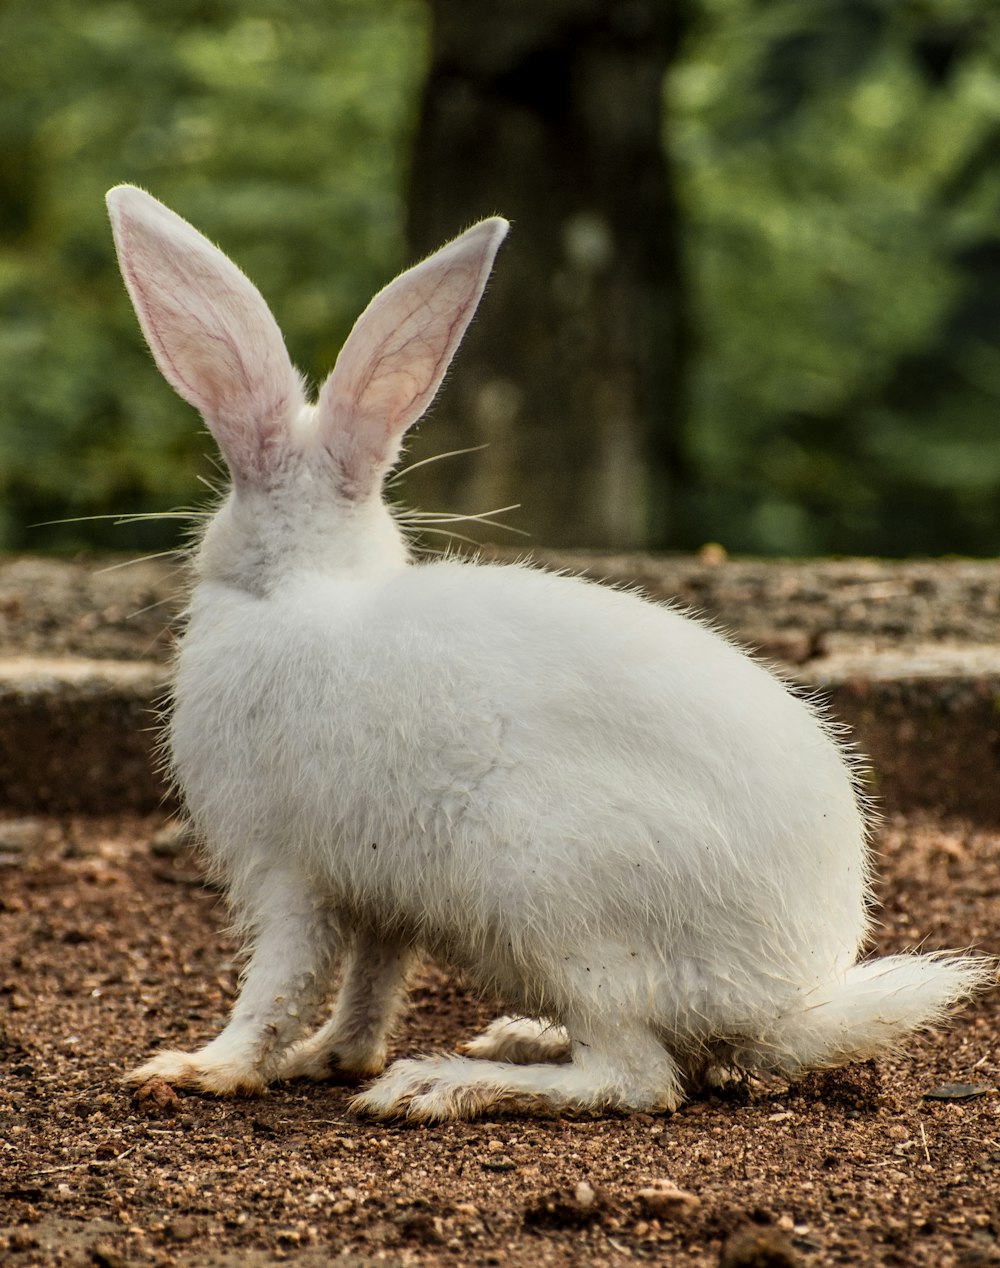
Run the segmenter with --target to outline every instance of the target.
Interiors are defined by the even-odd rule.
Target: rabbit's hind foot
[[[511,1016],[503,1016],[493,1021],[482,1033],[460,1046],[460,1050],[469,1057],[517,1064],[562,1063],[571,1059],[571,1045],[566,1030],[561,1026],[540,1019]]]
[[[441,1056],[398,1060],[365,1091],[352,1099],[350,1107],[358,1115],[379,1119],[401,1118],[429,1123],[477,1118],[491,1111],[536,1110],[545,1106],[538,1095],[524,1089],[514,1090],[499,1077],[490,1079],[486,1063],[458,1056]],[[474,1079],[468,1067],[476,1067]]]
[[[677,1109],[684,1099],[679,1068],[655,1038],[645,1033],[618,1039],[614,1047],[598,1048],[592,1044],[574,1043],[568,1064],[517,1064],[458,1056],[429,1056],[395,1062],[378,1080],[351,1101],[351,1108],[359,1114],[380,1119],[399,1118],[428,1122],[468,1119],[494,1113],[544,1112],[669,1111]]]

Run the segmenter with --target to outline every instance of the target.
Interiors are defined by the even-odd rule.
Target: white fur
[[[522,1064],[561,1062],[571,1057],[571,1041],[563,1027],[553,1025],[542,1019],[502,1016],[490,1024],[484,1032],[461,1046],[466,1055],[478,1058]]]
[[[177,665],[169,745],[174,773],[253,948],[240,999],[223,1034],[196,1054],[161,1053],[128,1077],[158,1075],[220,1093],[284,1077],[369,1076],[381,1070],[412,953],[427,950],[462,968],[524,1017],[495,1024],[460,1056],[399,1061],[354,1102],[365,1113],[444,1119],[510,1106],[675,1109],[691,1084],[727,1068],[788,1072],[869,1056],[934,1020],[987,978],[982,961],[910,956],[859,965],[869,899],[866,828],[849,761],[813,708],[704,624],[667,607],[563,575],[450,560],[414,565],[380,492],[405,430],[427,407],[476,307],[506,223],[486,220],[389,285],[360,318],[315,406],[305,404],[273,318],[246,278],[193,229],[142,192],[124,186],[108,195],[120,258],[144,330],[164,374],[202,411],[234,474],[234,489],[204,536]],[[301,1036],[337,963],[346,966],[333,1017],[308,1039]]]

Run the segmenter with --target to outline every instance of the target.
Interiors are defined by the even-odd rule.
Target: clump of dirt
[[[616,1265],[642,1261],[696,1266],[877,1264],[941,1266],[1000,1262],[1000,997],[990,994],[959,1013],[946,1030],[921,1037],[885,1061],[807,1077],[796,1087],[755,1083],[736,1095],[701,1096],[672,1116],[501,1118],[433,1127],[365,1122],[350,1116],[348,1087],[298,1084],[278,1086],[259,1098],[212,1099],[154,1082],[137,1095],[119,1085],[119,1074],[158,1045],[196,1046],[212,1034],[234,998],[239,966],[220,895],[202,884],[192,859],[158,818],[0,820],[0,1259],[16,1268],[85,1265],[329,1265]],[[1000,952],[1000,836],[954,821],[893,819],[880,834],[884,922],[876,950],[967,945]],[[432,965],[417,977],[394,1054],[451,1047],[491,1020],[493,1006]]]
[[[791,1093],[795,1098],[811,1102],[822,1101],[827,1105],[869,1114],[876,1113],[885,1102],[886,1091],[879,1064],[872,1060],[839,1069],[815,1071],[809,1073],[794,1085]]]

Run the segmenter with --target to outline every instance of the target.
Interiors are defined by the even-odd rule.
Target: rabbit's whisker
[[[203,510],[178,510],[174,511],[139,513],[119,513],[101,514],[55,519],[35,523],[30,526],[34,528],[66,524],[81,523],[104,520],[110,520],[117,524],[125,524],[137,522],[170,519],[208,519],[211,513]]]
[[[481,544],[471,537],[444,529],[427,526],[421,526],[418,531],[421,533],[428,533],[443,536],[456,541],[460,541],[477,546]]]
[[[453,514],[441,512],[402,511],[399,517],[402,523],[419,531],[430,531],[431,526],[439,526],[448,524],[475,523],[524,536],[531,536],[526,531],[502,522],[494,517],[519,509],[519,503],[476,514]]]
[[[175,548],[127,559],[105,567],[96,571],[95,575],[102,575],[141,563],[149,562],[154,560],[166,558],[175,558],[180,563],[186,555],[184,551]]]
[[[507,506],[497,508],[479,513],[462,513],[413,511],[405,513],[406,517],[426,521],[449,522],[475,521],[484,522],[490,517],[494,517],[520,508],[520,504],[512,504]]]
[[[162,606],[175,602],[175,596],[171,595],[155,601],[137,610],[131,612],[124,618],[127,620],[132,620],[141,616]]]
[[[397,471],[395,475],[387,481],[386,487],[392,488],[410,473],[422,467],[447,458],[483,451],[489,447],[489,441],[480,445],[443,452],[417,461]]]

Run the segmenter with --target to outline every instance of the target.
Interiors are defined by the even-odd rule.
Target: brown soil
[[[20,1268],[61,1264],[312,1265],[618,1265],[633,1261],[685,1265],[967,1265],[1000,1263],[1000,993],[959,1013],[948,1030],[915,1040],[906,1051],[877,1064],[809,1078],[797,1087],[757,1086],[695,1100],[673,1117],[502,1119],[429,1128],[359,1122],[347,1112],[348,1089],[330,1085],[287,1085],[256,1099],[217,1100],[153,1085],[135,1097],[117,1084],[120,1072],[159,1044],[195,1045],[211,1034],[233,997],[237,970],[219,895],[202,886],[193,860],[160,835],[160,821],[134,819],[0,821],[0,1260]],[[893,820],[881,833],[884,883],[880,950],[974,944],[1000,952],[999,836],[958,823]],[[397,1039],[398,1053],[451,1046],[489,1020],[494,1010],[437,969],[427,968],[414,983],[412,1009]],[[973,1099],[926,1099],[944,1084],[965,1084]]]

